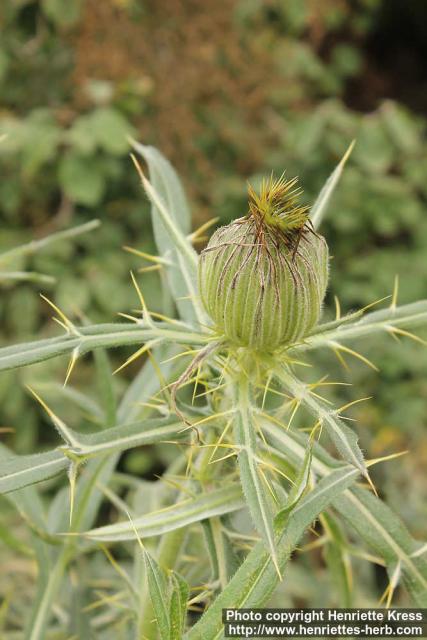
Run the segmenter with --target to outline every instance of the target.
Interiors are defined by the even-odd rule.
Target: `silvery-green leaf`
[[[398,561],[401,565],[403,581],[408,592],[415,603],[424,606],[427,598],[427,563],[424,556],[416,554],[423,544],[413,539],[398,516],[378,498],[366,489],[357,488],[345,492],[338,498],[333,501],[334,508],[347,519],[351,526],[370,547],[383,558],[391,575]],[[286,431],[267,420],[262,420],[262,428],[267,437],[274,441],[276,454],[282,450],[286,462],[292,461],[297,467],[304,458],[308,438],[292,430]],[[314,448],[312,465],[314,472],[326,477],[331,470],[329,457],[319,444]]]
[[[326,512],[322,514],[322,523],[326,529],[328,540],[323,549],[323,556],[333,584],[335,588],[336,596],[338,600],[338,606],[345,608],[351,608],[353,603],[353,590],[350,557],[346,547],[346,543],[344,535],[340,525],[336,518]]]
[[[159,630],[161,640],[170,640],[169,597],[167,579],[165,573],[152,556],[144,549],[144,556],[145,566],[147,574],[148,588],[151,600],[156,618],[156,622]]]
[[[78,327],[78,335],[67,334],[56,337],[0,348],[0,371],[25,366],[77,351],[79,356],[99,348],[110,348],[131,345],[140,345],[145,342],[158,339],[168,341],[174,344],[183,344],[195,346],[206,344],[207,337],[195,332],[189,332],[175,326],[165,325],[161,323],[155,323],[151,326],[126,323],[115,323]]]
[[[58,451],[49,451],[45,453],[26,455],[15,455],[11,454],[11,458],[2,460],[0,471],[0,493],[3,494],[43,481],[57,474],[68,467],[69,461]]]
[[[323,187],[311,210],[310,215],[311,221],[315,229],[319,227],[326,211],[327,206],[341,176],[347,160],[351,153],[355,143],[354,140],[350,145],[339,163],[333,172],[329,177]]]
[[[302,383],[287,369],[283,369],[278,376],[281,382],[290,393],[301,402],[301,404],[327,431],[337,449],[346,461],[358,468],[363,475],[367,476],[367,471],[363,456],[358,443],[358,438],[355,432],[346,425],[327,404],[310,393],[309,389]]]
[[[380,333],[393,333],[393,328],[405,330],[427,325],[427,300],[421,300],[414,303],[373,311],[362,316],[358,315],[356,319],[346,321],[345,317],[336,323],[328,323],[324,325],[319,325],[303,343],[295,347],[295,350],[304,351],[320,347],[325,347],[348,340],[363,338]]]
[[[171,594],[170,599],[170,609],[169,613],[170,627],[170,640],[182,640],[185,625],[187,608],[187,603],[189,595],[189,586],[182,576],[175,572],[171,572],[169,580],[170,584],[170,590]]]
[[[275,520],[276,526],[282,526],[305,493],[308,489],[310,477],[312,456],[312,443],[310,440],[305,454],[303,462],[290,492],[285,505],[280,510],[276,516]]]
[[[197,316],[194,305],[197,294],[197,255],[187,238],[191,230],[191,219],[188,204],[182,187],[176,172],[166,158],[155,148],[132,141],[133,148],[145,159],[149,168],[151,184],[144,182],[144,186],[152,205],[152,220],[154,235],[159,253],[169,264],[166,268],[170,292],[173,296],[182,318],[189,320],[195,320]],[[189,296],[193,297],[189,300],[183,300]]]
[[[244,507],[244,502],[239,484],[231,484],[228,486],[189,498],[172,505],[157,512],[148,513],[142,516],[133,518],[132,523],[126,520],[110,525],[87,531],[83,535],[94,540],[114,542],[122,540],[134,540],[136,530],[141,539],[162,534],[208,518],[236,511]]]
[[[247,382],[242,380],[234,385],[234,404],[236,411],[234,422],[234,436],[235,442],[238,447],[238,459],[241,484],[247,505],[251,514],[254,526],[261,535],[275,562],[277,552],[274,541],[273,518],[273,512],[270,502],[271,498],[268,494],[268,488],[262,478],[259,467],[259,455],[256,437],[256,426],[252,416]]]
[[[270,554],[263,542],[257,544],[244,561],[226,588],[217,598],[201,619],[185,636],[186,640],[216,640],[223,637],[222,608],[243,608],[260,607],[266,602],[278,583],[279,578]],[[346,466],[332,472],[320,481],[314,489],[305,495],[291,513],[285,527],[281,532],[276,534],[275,541],[279,569],[283,572],[292,552],[295,548],[304,532],[318,515],[323,510],[341,493],[353,484],[359,474],[358,470],[353,467]]]

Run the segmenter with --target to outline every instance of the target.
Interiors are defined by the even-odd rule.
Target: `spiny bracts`
[[[249,186],[249,214],[219,229],[213,234],[207,247],[201,254],[199,264],[199,291],[205,309],[214,322],[217,332],[224,335],[234,345],[269,353],[303,339],[318,321],[328,281],[328,248],[325,239],[314,231],[308,217],[308,208],[299,204],[300,190],[295,179],[286,181],[283,176],[277,180],[269,179],[263,182],[259,195]]]

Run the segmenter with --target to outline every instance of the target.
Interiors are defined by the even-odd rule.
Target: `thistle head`
[[[262,181],[259,194],[255,190],[250,184],[248,185],[249,207],[249,215],[260,226],[265,225],[277,229],[290,240],[309,222],[309,206],[299,204],[302,190],[298,185],[298,177],[286,181],[284,174],[279,178],[274,180],[273,175]]]
[[[308,207],[300,204],[301,191],[297,185],[297,179],[287,180],[283,176],[276,180],[272,177],[263,181],[259,194],[249,185],[249,210],[246,216],[242,217],[219,229],[213,234],[207,247],[201,254],[199,264],[199,290],[204,307],[216,325],[216,329],[235,345],[252,349],[261,352],[271,353],[304,338],[319,319],[328,279],[328,249],[325,239],[312,230],[308,216]]]

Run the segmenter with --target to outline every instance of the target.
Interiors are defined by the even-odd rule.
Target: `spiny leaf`
[[[414,555],[421,545],[412,538],[398,516],[378,498],[366,489],[353,488],[333,501],[334,508],[348,520],[352,529],[357,531],[362,539],[383,558],[390,572],[392,572],[397,562],[401,561],[403,581],[413,601],[424,607],[427,600],[427,563],[425,559]],[[298,467],[304,457],[308,439],[304,435],[293,431],[284,431],[268,420],[262,419],[262,428],[268,439],[272,438],[275,445],[276,455],[283,455],[287,465],[290,461]],[[313,454],[312,467],[316,473],[325,476],[331,472],[331,464],[336,464],[319,444],[315,444]]]
[[[330,323],[319,325],[313,333],[301,344],[294,347],[292,351],[305,351],[320,347],[329,347],[334,342],[340,342],[367,337],[379,333],[391,333],[393,329],[414,328],[427,325],[427,299],[398,307],[391,307],[371,312],[361,317],[355,313],[355,318],[347,321],[343,318],[340,325],[331,327]]]
[[[171,596],[170,597],[170,608],[169,612],[170,628],[170,640],[182,640],[186,618],[187,607],[187,603],[189,595],[189,586],[182,576],[175,572],[171,572],[169,579]]]
[[[63,231],[56,232],[37,240],[15,247],[0,254],[0,264],[21,256],[33,255],[47,246],[54,243],[67,239],[69,239],[93,230],[100,226],[100,221],[95,219],[91,221]]]
[[[264,543],[258,543],[244,561],[226,588],[217,598],[201,619],[185,636],[185,640],[216,640],[223,637],[222,608],[234,608],[257,607],[262,606],[268,599],[278,583],[278,575],[269,551],[265,547]],[[320,481],[316,487],[305,496],[291,513],[285,528],[276,535],[275,543],[280,571],[283,572],[292,552],[295,548],[304,532],[311,523],[337,496],[354,483],[358,475],[358,470],[353,467],[347,466],[332,472]]]
[[[288,497],[286,504],[277,514],[275,520],[275,524],[280,527],[285,523],[289,515],[296,506],[307,490],[309,485],[312,455],[312,439],[311,439],[307,448],[302,465],[298,473],[297,477]]]
[[[328,536],[328,540],[323,549],[324,558],[334,585],[338,600],[339,606],[346,608],[350,608],[353,602],[352,595],[353,589],[350,556],[347,550],[345,536],[337,519],[327,512],[321,515],[321,520],[326,532]]]
[[[352,151],[355,144],[354,140],[350,145],[339,163],[331,175],[330,175],[322,189],[310,212],[310,217],[315,230],[319,227],[326,211],[327,206],[332,195],[341,177],[345,165]]]
[[[168,597],[167,581],[165,573],[152,556],[145,550],[143,552],[147,576],[149,592],[155,615],[157,624],[160,634],[161,640],[170,640],[170,617],[168,604],[169,596]]]
[[[290,393],[300,401],[302,405],[312,414],[316,421],[325,426],[337,449],[346,461],[358,468],[361,473],[366,477],[368,475],[362,452],[358,445],[358,438],[354,431],[347,426],[325,403],[311,394],[304,384],[299,381],[290,371],[283,368],[277,375],[279,379]]]
[[[270,552],[278,573],[277,552],[274,540],[273,519],[273,513],[258,467],[257,456],[256,427],[251,415],[248,382],[241,380],[234,384],[234,405],[236,409],[236,415],[234,429],[235,441],[239,448],[238,458],[241,482],[246,501],[255,527],[263,538]]]
[[[153,147],[140,144],[131,139],[132,146],[145,160],[149,167],[151,184],[145,177],[139,167],[140,176],[145,190],[152,204],[152,220],[154,234],[157,246],[162,258],[167,259],[171,264],[165,267],[168,279],[169,289],[174,298],[180,312],[181,317],[188,320],[203,320],[205,316],[198,302],[196,278],[197,260],[197,255],[187,237],[191,230],[191,217],[183,189],[176,173],[170,164],[158,150]]]
[[[244,503],[239,485],[233,483],[229,486],[218,489],[181,501],[166,508],[134,518],[132,522],[140,538],[161,535],[165,533],[211,517],[233,512],[244,507]],[[85,532],[84,536],[95,540],[116,542],[117,541],[134,539],[134,528],[128,520]]]
[[[0,493],[3,494],[43,481],[59,473],[68,467],[69,461],[58,451],[50,451],[45,453],[26,455],[10,455],[10,459],[2,461],[0,475]]]
[[[44,361],[52,358],[71,353],[77,348],[80,355],[99,348],[108,348],[139,344],[155,338],[161,338],[173,344],[202,345],[207,343],[209,338],[198,333],[169,327],[163,323],[157,323],[155,328],[145,328],[137,324],[103,324],[77,328],[80,336],[66,335],[0,348],[0,371],[17,368]]]

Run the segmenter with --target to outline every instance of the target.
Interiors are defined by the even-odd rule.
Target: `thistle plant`
[[[412,330],[427,323],[427,300],[399,307],[397,283],[387,307],[353,312],[322,324],[322,307],[328,280],[328,246],[318,228],[349,154],[349,150],[326,183],[311,211],[303,204],[296,179],[268,177],[258,189],[249,186],[249,208],[227,226],[217,229],[199,256],[192,246],[204,236],[209,224],[191,233],[189,208],[175,171],[157,150],[132,142],[133,149],[148,164],[149,180],[133,157],[145,191],[152,205],[152,224],[159,255],[140,254],[158,269],[164,288],[165,314],[149,312],[137,278],[132,275],[140,310],[124,313],[121,323],[76,326],[51,300],[62,335],[0,349],[0,369],[14,369],[68,354],[67,386],[54,389],[93,417],[99,428],[73,428],[49,406],[47,388],[33,383],[30,390],[55,425],[61,441],[54,450],[20,456],[1,446],[0,489],[28,527],[37,569],[37,593],[21,628],[13,605],[5,627],[5,638],[17,637],[15,630],[31,640],[50,638],[216,639],[223,637],[221,610],[225,607],[251,607],[269,604],[276,589],[285,586],[293,557],[315,525],[317,538],[305,548],[323,548],[330,571],[340,579],[339,605],[353,605],[352,565],[368,561],[384,566],[390,579],[382,601],[390,605],[400,585],[411,603],[427,607],[427,545],[413,538],[400,519],[378,496],[368,470],[381,460],[364,459],[355,430],[346,424],[344,411],[352,402],[338,408],[324,395],[335,383],[326,376],[313,381],[307,368],[321,350],[333,350],[341,360],[348,355],[372,364],[349,344],[372,335],[386,334],[422,341]],[[158,480],[151,482],[117,471],[120,453],[142,446],[168,453],[166,469]],[[142,367],[119,400],[106,349],[137,345],[119,370],[141,358]],[[93,398],[72,388],[73,370],[87,351],[94,354],[98,396]],[[19,541],[0,534],[15,549]]]

